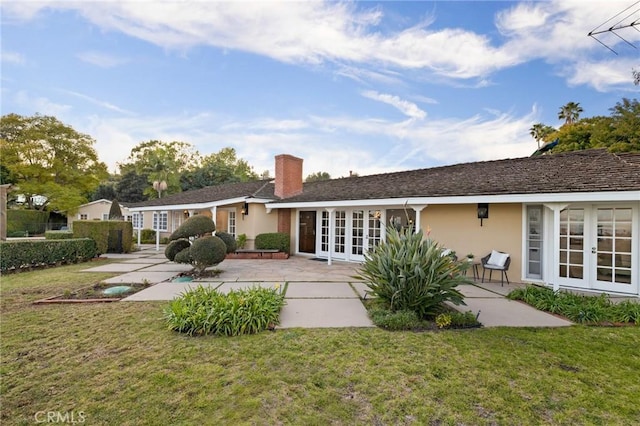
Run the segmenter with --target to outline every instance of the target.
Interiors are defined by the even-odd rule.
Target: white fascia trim
[[[600,202],[637,201],[640,197],[640,191],[609,191],[607,192],[583,192],[561,193],[519,194],[497,195],[484,195],[441,197],[420,197],[380,199],[326,201],[279,203],[268,203],[264,206],[268,209],[289,208],[314,208],[337,207],[366,206],[385,206],[454,204],[493,203],[534,203],[573,202]]]
[[[177,210],[192,210],[209,209],[213,207],[225,206],[226,205],[244,202],[248,200],[248,197],[240,197],[236,198],[228,199],[205,203],[180,204],[172,205],[155,206],[135,207],[128,209],[132,212],[137,211],[157,211],[164,210],[168,211]]]

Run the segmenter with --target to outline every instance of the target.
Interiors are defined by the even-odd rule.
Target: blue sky
[[[528,130],[537,121],[559,127],[558,108],[570,101],[580,102],[586,116],[609,115],[609,109],[624,97],[637,98],[638,88],[632,84],[631,69],[640,69],[638,51],[609,33],[598,38],[616,51],[617,56],[586,34],[631,5],[629,21],[640,18],[640,3],[617,1],[460,2],[221,2],[203,1],[63,2],[3,1],[1,5],[2,114],[49,114],[96,139],[96,151],[113,173],[137,143],[153,139],[190,142],[203,156],[230,145],[259,172],[273,169],[273,155],[288,153],[304,158],[304,174],[325,170],[334,177],[347,176],[350,170],[362,175],[464,162],[527,156],[537,147]],[[640,47],[640,32],[629,28],[618,33]]]

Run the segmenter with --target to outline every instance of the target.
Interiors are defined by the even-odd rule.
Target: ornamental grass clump
[[[360,269],[357,278],[362,279],[369,288],[370,293],[388,305],[391,311],[409,310],[415,312],[419,318],[432,318],[444,309],[444,302],[450,302],[456,305],[464,305],[463,296],[456,288],[459,284],[472,283],[464,274],[469,262],[458,262],[450,256],[442,256],[443,248],[430,238],[423,239],[423,234],[421,230],[414,234],[411,228],[398,230],[388,226],[386,241],[381,242],[377,247],[365,254],[365,260]]]
[[[279,322],[280,309],[285,305],[284,294],[277,288],[267,288],[255,287],[247,289],[233,290],[226,294],[221,293],[214,288],[199,286],[182,294],[171,302],[164,312],[165,321],[169,329],[190,335],[204,335],[235,336],[243,334],[252,334],[269,329],[273,329]]]

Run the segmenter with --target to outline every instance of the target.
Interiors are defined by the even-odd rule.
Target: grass
[[[415,333],[365,329],[282,330],[232,338],[190,337],[167,331],[161,317],[165,302],[121,302],[109,304],[35,306],[30,302],[89,284],[108,275],[80,273],[87,265],[76,265],[1,277],[1,350],[1,424],[33,424],[37,411],[83,412],[89,425],[179,424],[605,424],[632,424],[640,422],[640,382],[636,379],[640,366],[640,334],[637,327],[599,328],[581,326],[549,329],[523,329],[501,328]]]

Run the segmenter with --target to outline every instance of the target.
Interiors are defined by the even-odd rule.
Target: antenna
[[[593,29],[587,35],[592,38],[615,54],[618,55],[616,51],[595,36],[606,33],[611,33],[622,40],[631,47],[637,49],[637,46],[620,35],[617,31],[630,28],[640,32],[639,26],[640,24],[640,0],[639,0]],[[607,28],[602,29],[605,25],[623,15],[625,15]]]

